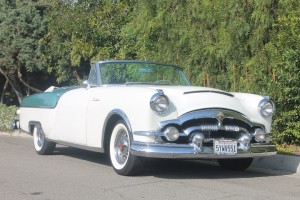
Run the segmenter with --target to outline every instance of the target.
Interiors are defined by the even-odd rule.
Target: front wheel
[[[134,175],[138,174],[141,170],[142,169],[142,165],[141,158],[131,154],[130,152],[130,148],[131,142],[128,129],[123,120],[119,120],[115,125],[111,134],[111,136],[109,146],[109,154],[112,165],[115,172],[121,175]]]
[[[35,125],[33,130],[33,134],[34,146],[37,153],[41,155],[47,155],[52,154],[56,146],[57,145],[53,142],[47,140],[41,126],[39,125]]]
[[[253,160],[253,158],[239,158],[235,159],[219,159],[217,160],[220,166],[225,169],[239,171],[246,170],[251,164]]]

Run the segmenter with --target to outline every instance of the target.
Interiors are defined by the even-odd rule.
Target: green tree
[[[250,1],[226,0],[216,2],[209,0],[198,1],[196,0],[186,1],[174,0],[176,1],[160,0],[156,0],[150,1],[142,0],[136,2],[134,13],[131,17],[131,22],[124,26],[122,33],[123,39],[126,43],[121,50],[121,54],[125,57],[130,57],[142,59],[148,59],[174,63],[184,66],[191,77],[193,83],[197,85],[201,84],[227,90],[236,91],[246,91],[253,92],[259,89],[267,87],[266,83],[271,79],[269,75],[270,71],[270,62],[265,52],[265,47],[270,41],[270,37],[273,23],[276,18],[276,6],[277,4],[275,0],[266,1],[262,0]],[[267,92],[269,90],[264,90],[259,93]],[[266,81],[260,81],[266,77]]]
[[[275,139],[279,142],[293,144],[300,144],[300,117],[299,113],[300,109],[300,48],[300,5],[299,1],[283,1],[279,1],[280,12],[278,14],[278,22],[274,25],[278,32],[273,40],[272,46],[270,46],[269,51],[272,52],[272,58],[275,68],[274,77],[276,79],[275,92],[273,89],[273,95],[276,99],[277,107],[274,124]]]
[[[92,0],[75,1],[71,0],[59,1],[61,0],[52,0],[48,9],[49,31],[44,40],[46,51],[46,56],[48,63],[48,71],[56,74],[57,80],[59,83],[66,82],[80,83],[83,76],[87,74],[91,61],[98,60],[112,59],[115,58],[118,51],[120,42],[119,33],[123,25],[127,20],[127,11],[128,7],[126,3],[122,1]]]
[[[45,65],[39,41],[44,35],[46,31],[46,22],[43,16],[44,7],[36,1],[14,0],[0,0],[0,44],[1,48],[0,55],[0,73],[5,77],[5,82],[2,93],[2,100],[3,102],[4,95],[9,85],[17,97],[19,103],[25,93],[29,94],[31,89],[31,91],[38,92],[39,90],[32,86],[30,82],[30,73],[44,69]]]

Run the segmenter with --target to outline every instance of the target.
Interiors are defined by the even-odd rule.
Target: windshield
[[[137,62],[129,63],[131,62],[119,62],[115,63],[105,63],[101,64],[100,70],[102,82],[102,84],[139,84],[162,85],[179,85],[188,86],[189,82],[185,74],[181,68],[175,66],[151,63]]]

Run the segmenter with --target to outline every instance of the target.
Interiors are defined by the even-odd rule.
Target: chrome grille
[[[200,110],[191,112],[181,116],[176,120],[171,120],[159,123],[161,129],[171,124],[177,127],[180,131],[182,133],[178,141],[180,143],[184,142],[188,142],[193,135],[197,133],[202,133],[205,137],[205,139],[223,138],[234,139],[238,139],[244,134],[253,132],[254,127],[248,118],[244,115],[235,111],[220,109],[209,109],[205,110]]]

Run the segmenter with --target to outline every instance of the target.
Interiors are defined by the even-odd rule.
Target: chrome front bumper
[[[143,157],[160,158],[167,158],[190,159],[210,159],[233,158],[243,158],[254,157],[269,156],[277,154],[276,153],[275,145],[269,144],[250,144],[249,150],[240,150],[239,148],[237,154],[233,155],[224,155],[214,154],[214,150],[213,147],[204,147],[200,150],[193,144],[176,144],[168,143],[160,144],[150,143],[134,142],[131,146],[131,153],[135,155]]]
[[[203,109],[189,112],[179,117],[178,119],[163,121],[158,124],[158,129],[153,131],[136,131],[132,133],[133,137],[131,148],[131,153],[135,155],[144,157],[163,158],[201,159],[241,158],[276,155],[275,145],[270,143],[271,133],[265,133],[262,141],[260,138],[256,139],[256,131],[259,130],[265,131],[265,126],[262,124],[253,123],[244,115],[235,111],[224,109]],[[216,154],[214,150],[214,145],[217,140],[230,141],[235,141],[237,145],[237,154]],[[179,132],[179,139],[178,143],[167,142],[169,141],[164,131],[168,130],[167,127],[176,127]]]

